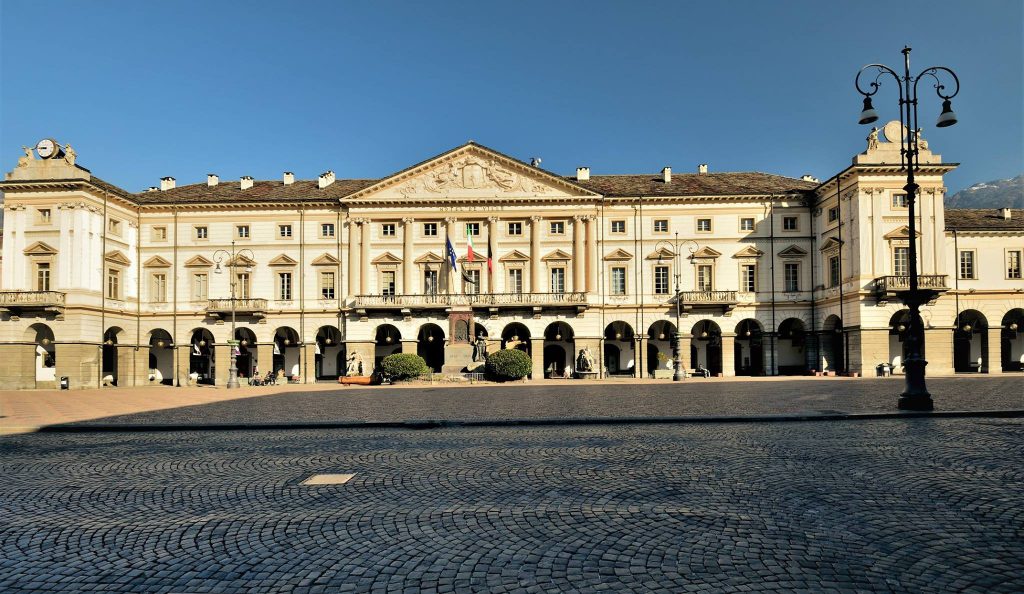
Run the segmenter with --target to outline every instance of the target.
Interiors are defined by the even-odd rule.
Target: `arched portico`
[[[174,379],[174,347],[172,338],[169,332],[163,329],[154,329],[149,332],[148,375],[148,382],[156,384],[173,385]]]
[[[211,332],[204,328],[197,328],[192,331],[190,340],[189,373],[196,383],[213,385],[215,381],[216,362],[214,344],[214,338]]]
[[[111,327],[104,331],[102,349],[102,362],[101,373],[103,385],[112,385],[117,386],[119,378],[119,358],[118,347],[119,339],[123,333],[122,329],[118,327]]]
[[[344,347],[342,343],[340,330],[334,326],[327,325],[319,328],[315,337],[314,356],[314,380],[335,380],[345,369],[345,358]]]
[[[375,335],[374,360],[372,369],[364,369],[363,374],[368,375],[379,367],[382,360],[387,356],[391,354],[402,352],[402,336],[398,328],[391,324],[381,324],[376,328]]]
[[[56,350],[54,333],[48,325],[41,323],[37,323],[29,326],[26,333],[33,343],[34,377],[36,387],[47,386],[56,381]]]
[[[763,328],[756,319],[744,319],[735,327],[736,336],[734,346],[734,357],[735,375],[740,376],[761,376],[765,374],[763,335]]]
[[[276,328],[273,339],[273,369],[274,373],[287,379],[299,377],[301,366],[301,352],[299,336],[293,328],[285,326]]]
[[[676,331],[676,327],[672,322],[665,320],[660,320],[653,323],[648,329],[648,336],[646,356],[646,370],[649,377],[663,377],[670,378],[674,370],[673,363],[673,337]],[[683,360],[683,368],[687,369],[689,353],[684,353]]]
[[[544,361],[543,359],[545,377],[552,378],[558,378],[565,377],[567,369],[570,375],[573,367],[573,357],[575,353],[575,340],[573,328],[563,321],[558,321],[548,325],[544,332]]]
[[[798,318],[787,318],[779,325],[777,344],[778,375],[805,375],[808,371],[807,362],[805,352],[808,335],[804,322]]]
[[[903,366],[907,356],[907,344],[906,340],[909,326],[909,310],[902,309],[894,313],[889,320],[888,362],[892,367],[893,373],[903,373]]]
[[[604,365],[607,375],[635,375],[635,332],[631,325],[624,321],[614,321],[607,325],[604,332]]]
[[[988,322],[986,317],[980,312],[976,310],[965,310],[956,317],[954,335],[954,370],[959,373],[970,373],[987,372],[989,364],[988,355]]]
[[[1003,372],[1024,371],[1024,309],[1016,308],[1007,312],[1002,319],[1001,346],[1001,364]]]
[[[435,373],[440,373],[445,363],[445,334],[443,330],[439,325],[432,323],[422,324],[417,334],[417,354],[423,358],[429,368]]]
[[[255,334],[249,327],[240,327],[236,328],[234,338],[237,342],[236,366],[239,380],[247,380],[255,377],[259,370],[258,362],[257,341]]]
[[[722,373],[722,333],[718,324],[711,320],[701,320],[692,326],[691,357],[695,369],[707,369],[713,377]]]
[[[845,331],[842,320],[837,315],[831,315],[826,318],[822,327],[821,349],[822,365],[822,371],[837,373],[844,373],[846,369]]]

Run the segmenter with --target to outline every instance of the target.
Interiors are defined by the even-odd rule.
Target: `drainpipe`
[[[173,255],[174,287],[172,309],[172,336],[171,343],[173,346],[173,363],[174,367],[172,372],[177,386],[180,387],[179,366],[179,354],[177,328],[178,300],[178,276],[179,272],[178,267],[178,207],[172,207],[173,219]]]
[[[775,259],[776,261],[775,249],[774,216],[775,196],[771,194],[769,203],[770,241],[770,249],[771,259],[770,263],[771,283],[771,308],[772,330],[769,336],[771,341],[772,365],[772,375],[778,375],[778,367],[776,347],[776,335],[777,331],[776,312],[776,286],[777,278],[775,274]]]
[[[100,255],[101,265],[101,273],[100,277],[101,281],[101,338],[99,348],[99,360],[97,380],[97,388],[102,388],[103,367],[105,330],[106,288],[105,284],[106,280],[106,267],[105,260],[107,235],[106,230],[108,222],[107,214],[108,206],[108,198],[105,191],[103,194],[103,215],[101,225],[101,251]]]

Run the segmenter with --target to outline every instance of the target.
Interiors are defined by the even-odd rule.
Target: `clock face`
[[[36,146],[36,150],[40,158],[45,159],[53,157],[57,152],[57,143],[51,139],[43,139],[38,142]]]

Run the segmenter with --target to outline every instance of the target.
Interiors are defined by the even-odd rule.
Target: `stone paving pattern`
[[[682,383],[608,381],[586,384],[546,381],[504,386],[427,387],[397,388],[380,387],[288,392],[189,406],[103,418],[76,424],[178,424],[361,421],[520,419],[590,417],[599,418],[820,413],[895,412],[898,396],[903,387],[902,378],[872,379],[829,378],[771,379],[728,381],[689,379]],[[937,410],[1024,410],[1024,374],[993,377],[947,377],[928,380]]]
[[[1024,419],[922,419],[872,421],[497,428],[31,434],[0,438],[0,592],[266,593],[381,592],[915,592],[1024,592]],[[309,487],[298,484],[313,473],[356,473],[346,485]]]

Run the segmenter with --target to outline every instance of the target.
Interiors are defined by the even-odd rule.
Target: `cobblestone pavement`
[[[80,424],[182,424],[359,421],[519,419],[587,417],[649,417],[854,412],[894,412],[903,379],[808,378],[789,380],[772,378],[742,381],[688,380],[680,385],[669,382],[621,382],[613,380],[583,385],[550,381],[506,386],[429,387],[397,388],[380,387],[286,392],[98,419]],[[947,377],[928,380],[938,410],[1024,410],[1024,375],[996,377]]]
[[[5,592],[406,592],[684,592],[773,591],[796,592],[1024,592],[1024,419],[914,419],[877,421],[401,430],[245,431],[55,434],[30,434],[0,438],[0,591]],[[313,473],[356,473],[348,484],[310,487],[299,484]]]

